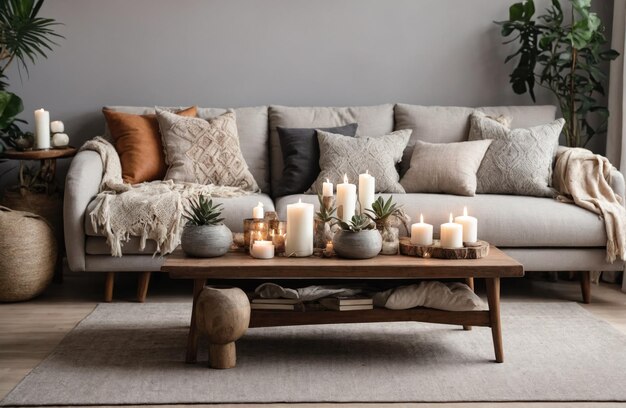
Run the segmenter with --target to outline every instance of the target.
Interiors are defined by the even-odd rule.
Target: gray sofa
[[[549,198],[500,195],[479,195],[468,197],[437,194],[397,194],[393,197],[415,218],[420,211],[435,228],[445,221],[450,212],[458,213],[465,205],[479,220],[479,234],[481,238],[501,248],[524,265],[526,271],[581,271],[584,301],[589,301],[588,283],[589,271],[623,271],[624,262],[605,263],[605,231],[603,223],[596,215],[571,204],[565,204]],[[215,200],[224,203],[225,223],[235,232],[242,230],[242,219],[250,216],[252,207],[260,200],[267,210],[275,210],[283,220],[286,215],[286,205],[298,200],[317,204],[317,196],[299,195],[271,198],[271,190],[280,180],[282,172],[282,156],[276,127],[331,127],[353,122],[358,122],[357,136],[380,135],[396,130],[410,128],[413,132],[400,167],[402,174],[407,170],[415,140],[444,143],[467,140],[469,130],[469,117],[474,108],[423,106],[400,104],[386,104],[377,106],[334,108],[326,107],[302,107],[266,106],[235,109],[242,150],[249,167],[262,190],[262,194],[245,197]],[[111,257],[105,238],[91,226],[88,216],[101,179],[102,165],[97,152],[85,151],[79,153],[73,160],[66,179],[64,211],[65,236],[69,265],[72,271],[107,272],[107,288],[112,288],[114,273],[119,271],[140,272],[159,271],[164,258],[152,256],[155,246],[153,241],[141,252],[138,238],[133,238],[123,246],[124,256],[120,258]],[[493,115],[505,114],[513,118],[512,127],[525,127],[547,123],[555,118],[556,108],[552,106],[512,106],[475,108]],[[625,189],[623,176],[615,170],[612,182],[616,192],[623,197]],[[153,108],[133,107],[110,107],[115,110],[140,114],[153,112]],[[199,117],[211,117],[221,114],[225,110],[199,108]],[[145,273],[143,281],[147,286]]]

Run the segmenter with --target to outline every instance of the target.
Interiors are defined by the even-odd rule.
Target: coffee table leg
[[[469,277],[465,279],[466,281],[467,286],[473,291],[474,291],[474,279],[473,277]],[[466,325],[465,326],[464,324],[463,329],[467,331],[472,330],[472,326]]]
[[[196,363],[197,359],[198,341],[198,332],[196,318],[196,306],[197,300],[199,295],[206,283],[206,279],[194,279],[193,297],[193,301],[191,319],[189,331],[188,336],[187,351],[186,356],[186,363]]]
[[[490,325],[492,332],[496,362],[501,363],[504,361],[503,347],[501,331],[500,312],[500,280],[499,276],[494,278],[487,278],[486,280],[488,304],[489,305]]]

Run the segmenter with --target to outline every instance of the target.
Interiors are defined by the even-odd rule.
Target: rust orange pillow
[[[157,118],[155,114],[138,115],[119,112],[103,108],[103,112],[121,163],[123,181],[132,184],[163,179],[167,170]],[[197,108],[194,106],[177,112],[181,116],[193,117],[197,116]]]

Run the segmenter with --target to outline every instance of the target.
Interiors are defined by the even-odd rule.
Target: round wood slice
[[[426,258],[453,259],[479,259],[488,255],[489,251],[489,243],[485,241],[478,241],[474,243],[464,243],[464,248],[445,248],[440,246],[439,240],[434,240],[432,245],[420,245],[412,244],[407,236],[400,239],[400,253],[403,255]]]

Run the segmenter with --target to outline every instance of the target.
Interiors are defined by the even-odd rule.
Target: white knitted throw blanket
[[[118,154],[112,144],[100,136],[83,144],[80,150],[90,150],[99,153],[103,164],[103,174],[99,192],[95,199],[96,205],[89,215],[92,225],[96,231],[101,231],[105,234],[112,256],[121,257],[123,243],[128,241],[133,236],[140,237],[140,248],[143,250],[148,239],[154,240],[158,246],[155,254],[159,252],[163,255],[173,252],[179,244],[185,221],[183,214],[190,200],[202,195],[214,197],[234,197],[252,194],[252,192],[236,187],[205,185],[190,183],[175,183],[171,181],[155,181],[132,185],[123,182],[121,165]]]
[[[616,194],[610,186],[612,166],[607,158],[593,153],[588,150],[580,148],[567,148],[560,151],[557,157],[553,178],[553,186],[560,194],[557,199],[564,202],[573,202],[578,206],[598,214],[604,221],[607,239],[606,249],[607,253],[606,260],[612,263],[618,258],[624,260],[626,251],[626,210],[623,204],[623,198]]]

